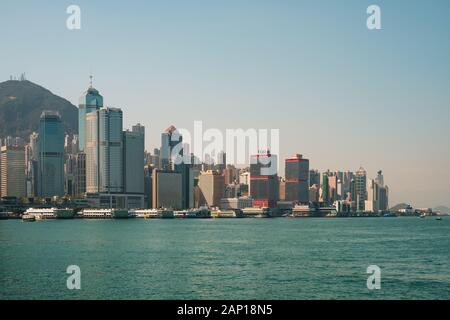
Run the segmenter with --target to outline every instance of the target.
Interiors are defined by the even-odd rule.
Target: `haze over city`
[[[418,207],[449,206],[450,176],[449,120],[450,45],[448,41],[450,3],[446,1],[434,1],[435,6],[428,6],[428,1],[377,1],[382,13],[383,30],[371,31],[366,28],[366,8],[372,1],[321,2],[309,1],[256,1],[223,3],[208,1],[170,2],[134,1],[132,6],[120,3],[77,1],[81,9],[82,29],[72,31],[65,26],[67,1],[56,4],[50,1],[34,2],[17,1],[3,4],[0,14],[0,28],[8,31],[2,36],[5,49],[0,52],[0,81],[25,71],[27,78],[78,105],[78,99],[89,85],[89,75],[94,73],[94,85],[105,98],[105,105],[122,108],[126,115],[124,122],[125,128],[139,122],[146,126],[146,146],[149,151],[160,146],[160,135],[169,125],[192,130],[194,121],[201,120],[206,128],[280,128],[280,159],[299,152],[309,159],[311,168],[355,171],[362,165],[373,178],[381,168],[391,191],[390,203],[408,202]]]

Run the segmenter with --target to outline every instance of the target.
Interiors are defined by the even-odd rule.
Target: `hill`
[[[59,111],[67,133],[77,133],[78,129],[78,108],[65,99],[53,94],[49,90],[27,80],[17,81],[19,80],[11,80],[0,83],[0,137],[13,136],[21,137],[27,142],[30,134],[38,129],[40,116],[43,110]]]

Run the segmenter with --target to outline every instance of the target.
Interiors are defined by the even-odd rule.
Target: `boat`
[[[74,213],[72,209],[46,208],[30,208],[25,211],[25,215],[29,215],[38,216],[38,215],[43,219],[71,219],[74,217]]]
[[[80,213],[82,213],[82,217],[85,219],[108,219],[112,218],[111,211],[111,209],[85,209]]]
[[[216,212],[216,217],[219,218],[236,218],[236,214],[234,210],[220,210]]]
[[[248,218],[266,218],[270,217],[270,208],[264,207],[265,208],[257,207],[251,207],[247,208],[241,209],[245,217]]]
[[[111,217],[114,219],[127,219],[129,218],[129,214],[128,210],[122,209],[112,209],[111,212]]]
[[[165,219],[173,219],[174,217],[174,211],[169,209],[160,209],[162,210],[158,210],[158,212],[160,216],[160,218]]]
[[[387,213],[382,216],[384,217],[395,217],[397,216],[393,213]]]
[[[32,215],[24,214],[22,217],[22,221],[27,222],[32,222],[36,221],[36,219],[34,215]]]
[[[441,219],[442,221],[442,217],[437,217],[436,220],[440,221]]]

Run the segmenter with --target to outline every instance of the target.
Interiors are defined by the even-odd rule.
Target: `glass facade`
[[[60,115],[55,112],[44,111],[41,116],[40,120],[39,129],[38,148],[39,152],[38,171],[38,196],[42,197],[63,196],[64,194],[64,130]]]
[[[78,129],[79,137],[79,150],[84,151],[86,144],[86,115],[94,111],[96,111],[103,107],[103,98],[96,89],[90,87],[87,91],[79,100],[79,131]]]

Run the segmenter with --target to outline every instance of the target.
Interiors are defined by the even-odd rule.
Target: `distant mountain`
[[[399,211],[399,210],[407,208],[410,205],[405,203],[401,203],[394,206],[395,207],[390,208],[390,211],[395,212]]]
[[[433,209],[434,212],[438,212],[442,214],[450,214],[450,208],[445,206],[439,206]]]
[[[69,133],[77,133],[78,129],[78,115],[77,108],[68,101],[54,94],[48,90],[38,85],[26,80],[19,81],[15,80],[11,80],[0,83],[0,137],[13,136],[18,136],[28,141],[30,134],[38,129],[40,116],[43,110],[47,110],[58,111],[62,118],[65,127],[65,131]]]

